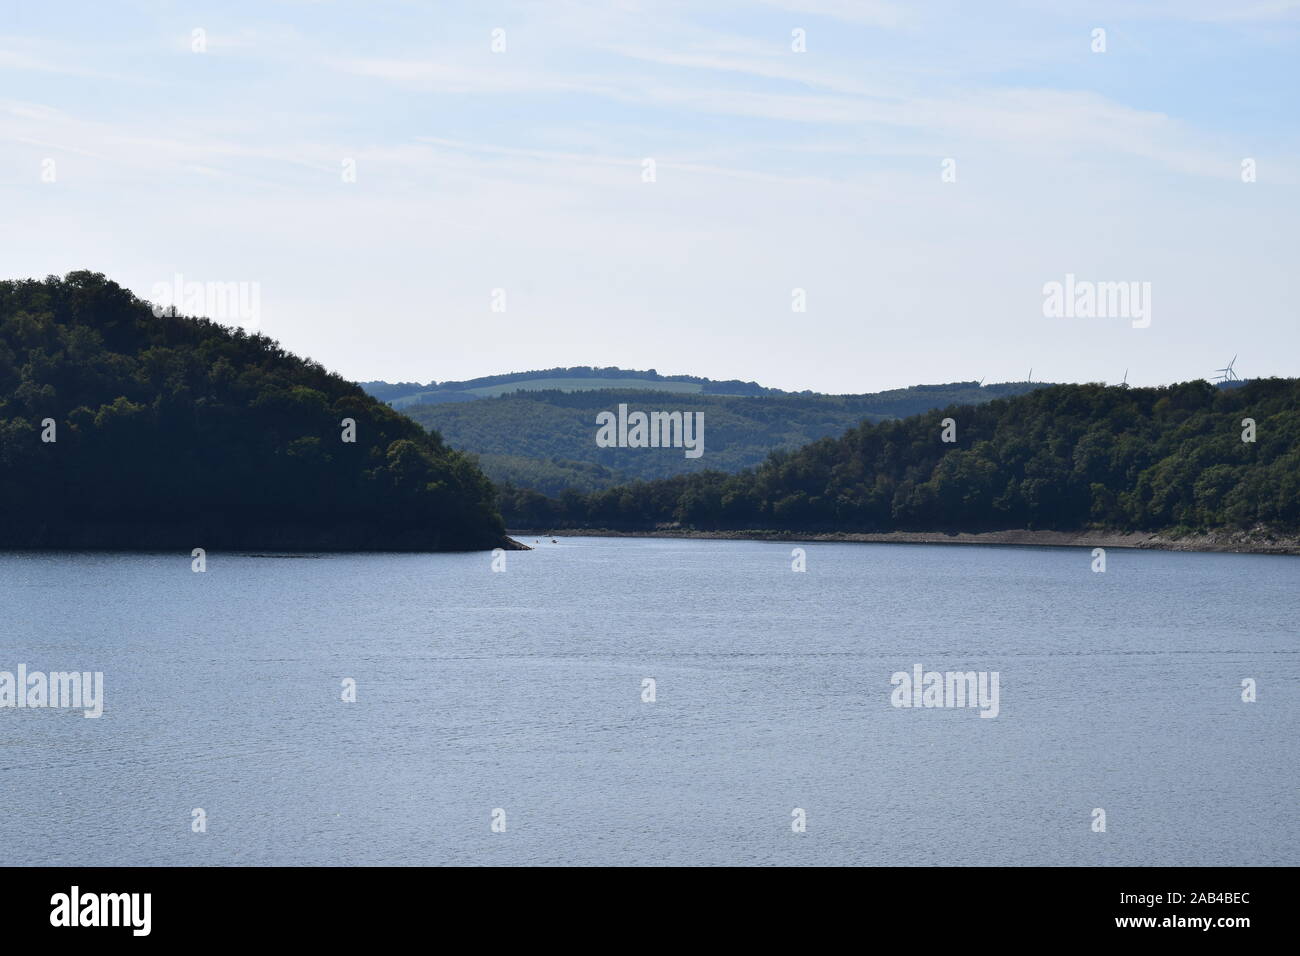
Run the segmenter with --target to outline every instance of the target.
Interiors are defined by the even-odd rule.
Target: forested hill
[[[716,380],[684,374],[662,375],[655,370],[635,370],[616,367],[574,366],[492,375],[469,380],[420,383],[390,383],[380,380],[361,383],[368,393],[400,409],[417,405],[464,402],[524,391],[575,391],[615,388],[661,391],[674,393],[748,396],[786,394],[780,390],[737,380]]]
[[[791,453],[773,453],[762,465],[735,475],[709,472],[551,499],[512,487],[502,490],[503,511],[510,527],[649,530],[666,525],[706,530],[844,531],[974,531],[1020,529],[1079,530],[1097,528],[1152,531],[1266,527],[1289,532],[1300,530],[1300,379],[1268,379],[1221,390],[1201,380],[1157,389],[1062,384],[982,405],[949,407],[897,421],[861,424],[839,437],[818,441]],[[944,418],[955,420],[955,443],[943,442]],[[1243,441],[1243,419],[1254,421],[1254,441]]]
[[[557,495],[565,490],[592,491],[637,479],[653,479],[708,470],[735,471],[761,463],[774,449],[794,449],[823,437],[837,436],[865,419],[874,422],[958,403],[978,403],[1042,387],[1028,382],[985,385],[973,381],[913,387],[869,394],[832,396],[812,393],[781,393],[745,396],[606,388],[575,390],[522,391],[468,402],[405,405],[403,412],[441,434],[450,445],[477,455],[484,470],[494,481]],[[678,448],[635,449],[601,448],[595,442],[597,414],[623,403],[634,409],[703,413],[706,452],[699,458],[686,458]]]
[[[319,365],[287,353],[272,340],[200,319],[154,314],[150,305],[98,274],[75,271],[62,278],[0,282],[0,547],[200,548],[429,550],[490,548],[506,542],[490,483],[471,461],[411,421]],[[355,442],[345,441],[344,418],[355,421]]]

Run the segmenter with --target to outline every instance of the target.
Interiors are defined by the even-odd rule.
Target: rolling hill
[[[526,391],[579,391],[621,388],[687,394],[745,395],[786,394],[779,390],[762,387],[753,382],[719,381],[687,375],[664,376],[653,370],[627,370],[616,367],[577,366],[488,376],[466,381],[432,382],[427,384],[374,381],[361,383],[367,392],[399,409],[407,409],[415,405],[465,402]]]
[[[1159,388],[1062,384],[979,405],[954,406],[895,421],[862,424],[792,452],[776,452],[757,467],[734,474],[712,471],[552,498],[517,489],[503,489],[503,511],[511,527],[608,529],[642,531],[664,528],[803,532],[988,531],[1011,529],[1074,531],[1088,528],[1182,533],[1220,529],[1262,529],[1290,534],[1300,529],[1300,379],[1258,379],[1221,389],[1201,380]],[[945,417],[955,420],[954,442],[943,441]]]
[[[394,403],[408,400],[401,410],[457,448],[476,455],[484,472],[498,484],[528,488],[553,496],[567,489],[588,492],[636,479],[648,480],[711,470],[731,472],[759,464],[774,450],[797,448],[817,439],[837,435],[862,421],[879,422],[951,404],[974,404],[1043,387],[1041,383],[1009,383],[981,386],[977,381],[924,386],[860,395],[830,395],[784,392],[750,383],[723,382],[684,376],[646,378],[653,373],[595,369],[590,377],[576,374],[572,368],[475,380],[474,389],[456,388],[459,395],[485,390],[514,389],[494,397],[463,398],[434,403],[408,401],[417,394],[386,383],[365,383],[370,393]],[[634,409],[702,413],[705,428],[704,455],[691,460],[676,448],[600,448],[595,441],[597,414],[622,404]]]

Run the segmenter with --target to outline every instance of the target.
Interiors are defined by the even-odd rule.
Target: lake
[[[499,573],[490,554],[208,555],[205,573],[192,573],[189,554],[0,553],[0,670],[103,672],[103,717],[58,708],[0,708],[0,862],[7,864],[1018,864],[1209,865],[1300,864],[1300,558],[1110,550],[1102,574],[1086,549],[804,543],[806,572],[793,572],[790,543],[569,537],[508,554]],[[892,679],[915,669],[998,674],[997,717],[983,718],[978,707],[900,707]],[[1245,679],[1255,681],[1257,701],[1242,701]],[[355,702],[344,702],[344,680],[355,681]]]

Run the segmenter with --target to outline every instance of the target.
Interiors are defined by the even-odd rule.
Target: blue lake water
[[[0,554],[0,671],[103,671],[105,704],[99,720],[63,709],[0,709],[0,864],[1300,864],[1300,558],[1110,550],[1106,574],[1093,573],[1088,550],[806,543],[807,572],[791,572],[791,543],[569,537],[506,556],[506,572],[492,572],[492,555],[209,555],[206,573],[192,573],[189,554]],[[999,716],[988,720],[971,708],[892,707],[891,674],[924,670],[999,672]],[[1242,680],[1256,680],[1258,701],[1242,702]],[[193,809],[206,811],[207,832],[191,832]],[[343,679],[356,680],[356,702],[341,701]],[[1093,832],[1094,808],[1105,809],[1106,833]],[[655,702],[642,702],[644,678],[655,680]],[[792,831],[795,807],[806,814],[806,833]],[[505,833],[490,829],[495,809],[505,811]]]

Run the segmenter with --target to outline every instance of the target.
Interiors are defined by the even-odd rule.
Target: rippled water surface
[[[506,573],[491,572],[491,555],[209,555],[207,573],[191,573],[189,555],[0,554],[0,671],[103,671],[106,703],[100,720],[65,710],[0,709],[0,864],[658,864],[1299,864],[1300,558],[1109,551],[1107,573],[1093,574],[1088,550],[807,543],[807,573],[792,573],[790,543],[570,538],[506,556]],[[907,709],[890,706],[892,673],[924,669],[999,672],[1000,716],[982,720],[975,709]],[[207,833],[191,832],[192,809],[205,809]],[[1094,807],[1106,810],[1106,833],[1091,832]],[[1258,702],[1241,701],[1245,678],[1257,681]],[[341,701],[343,679],[356,680],[357,702]],[[793,809],[806,811],[807,832],[792,832]],[[490,830],[494,808],[505,810],[505,833]],[[644,678],[655,680],[655,702],[642,702]]]

